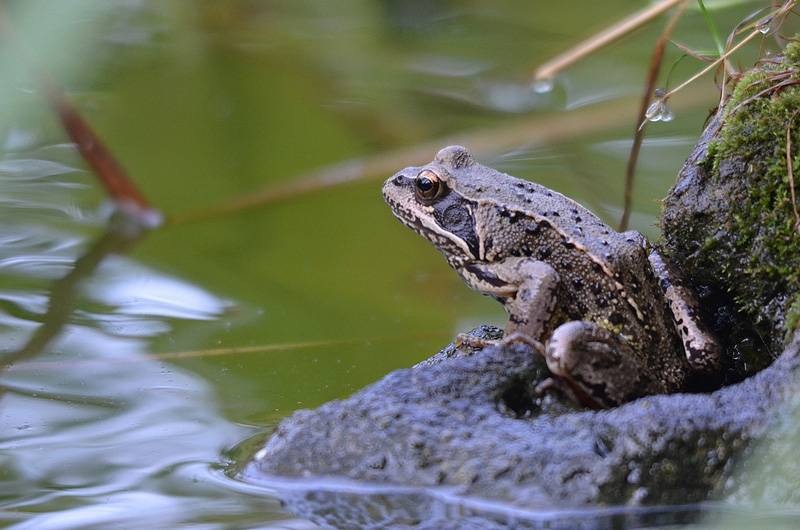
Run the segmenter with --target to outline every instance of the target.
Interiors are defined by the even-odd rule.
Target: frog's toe
[[[514,344],[525,344],[533,348],[537,352],[543,356],[545,356],[545,347],[540,341],[535,339],[524,333],[516,332],[504,336],[498,343],[500,346],[505,347]]]
[[[460,349],[463,346],[465,346],[478,350],[497,344],[500,340],[496,339],[490,339],[476,336],[465,333],[459,333],[456,338],[453,344],[455,347]]]

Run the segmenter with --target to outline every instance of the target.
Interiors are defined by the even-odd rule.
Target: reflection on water
[[[252,485],[240,485],[242,491],[253,493],[262,488],[264,493],[276,494],[292,512],[316,522],[343,529],[385,528],[425,530],[476,528],[487,530],[529,529],[568,530],[579,528],[593,529],[630,528],[664,528],[696,522],[703,515],[730,512],[730,507],[712,503],[677,506],[600,506],[569,509],[547,506],[537,510],[501,502],[460,495],[458,487],[405,487],[393,485],[373,484],[338,479],[318,478],[314,480],[290,479],[274,477],[265,479],[257,470],[250,476],[246,470],[242,477]]]
[[[17,528],[97,528],[128,523],[140,528],[180,524],[188,521],[240,519],[242,509],[282,518],[275,501],[253,497],[249,502],[216,486],[211,468],[226,446],[250,432],[221,417],[214,389],[203,379],[162,362],[149,353],[150,341],[171,331],[178,322],[219,319],[235,305],[175,276],[163,274],[123,255],[133,249],[144,234],[125,225],[126,220],[112,217],[105,232],[90,237],[84,233],[102,227],[99,214],[64,216],[58,228],[43,222],[18,222],[6,208],[0,233],[0,273],[8,286],[0,291],[0,340],[4,369],[0,371],[0,483],[0,524],[18,522]],[[74,168],[48,160],[21,158],[0,162],[0,181],[14,183],[0,189],[0,201],[25,209],[29,219],[42,211],[53,211],[52,204],[32,203],[24,197],[32,191],[55,202],[65,199],[53,191],[81,186],[57,186],[45,178],[73,173]],[[69,208],[54,208],[64,215],[77,210]]]

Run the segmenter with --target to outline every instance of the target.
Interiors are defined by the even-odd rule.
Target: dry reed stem
[[[648,76],[643,95],[641,99],[637,123],[645,119],[650,100],[650,96],[654,91],[657,78],[663,58],[665,48],[671,34],[687,7],[689,0],[684,0],[680,7],[667,24],[653,51],[648,69]],[[643,127],[639,126],[635,129],[633,142],[626,167],[623,201],[623,209],[618,228],[621,233],[627,229],[632,209],[632,192],[635,173],[644,133]]]
[[[496,151],[519,146],[521,142],[529,144],[547,144],[565,140],[579,134],[602,130],[615,125],[621,119],[631,119],[635,117],[627,99],[610,102],[587,111],[555,115],[546,119],[524,119],[505,127],[484,129],[436,139],[412,146],[393,150],[329,165],[295,176],[288,182],[253,191],[225,202],[195,211],[171,215],[167,221],[169,225],[180,225],[235,213],[310,194],[333,187],[379,177],[386,178],[404,167],[428,162],[438,150],[448,145],[458,144],[468,146],[475,154],[484,151]]]
[[[274,344],[269,344],[224,348],[217,348],[168,352],[115,359],[78,360],[58,361],[30,361],[11,364],[4,367],[5,371],[10,372],[51,369],[59,370],[66,366],[103,366],[157,361],[170,361],[182,359],[205,358],[219,356],[248,355],[253,354],[292,352],[299,350],[363,344],[368,345],[383,342],[397,343],[401,341],[417,341],[423,339],[439,338],[448,332],[436,333],[418,334],[398,336],[366,337],[340,340],[328,340]]]
[[[674,94],[706,73],[715,68],[729,57],[736,51],[753,38],[761,34],[760,30],[755,30],[738,44],[729,50],[708,66],[675,88],[666,93],[662,99],[665,102]]]

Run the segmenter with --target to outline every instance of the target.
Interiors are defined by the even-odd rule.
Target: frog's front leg
[[[553,267],[543,262],[520,257],[506,259],[499,263],[487,264],[474,264],[463,268],[462,277],[473,289],[493,297],[503,305],[509,316],[502,343],[521,341],[535,347],[543,356],[544,352],[543,342],[556,306],[560,277]],[[460,335],[456,345],[466,342],[475,347],[487,345],[471,337]]]
[[[553,267],[544,262],[523,258],[511,258],[504,261],[504,275],[506,280],[509,284],[518,286],[514,295],[501,300],[509,316],[509,320],[505,330],[505,336],[523,335],[538,341],[543,342],[556,306],[560,277]]]
[[[664,258],[656,251],[652,251],[649,255],[649,259],[668,302],[673,318],[674,323],[682,341],[687,359],[691,367],[697,372],[709,374],[718,371],[721,365],[723,354],[723,348],[716,338],[703,323],[699,315],[699,301],[695,293],[689,286],[684,276],[676,266]]]
[[[662,393],[666,390],[658,379],[645,364],[640,361],[641,357],[617,334],[592,322],[582,321],[572,321],[559,326],[552,334],[546,348],[545,359],[551,372],[568,383],[582,404],[601,408],[616,406],[645,395]]]

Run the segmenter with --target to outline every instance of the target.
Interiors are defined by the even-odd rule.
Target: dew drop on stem
[[[535,80],[532,87],[534,91],[539,94],[544,94],[549,92],[553,90],[554,86],[554,80],[551,76],[547,78]]]

